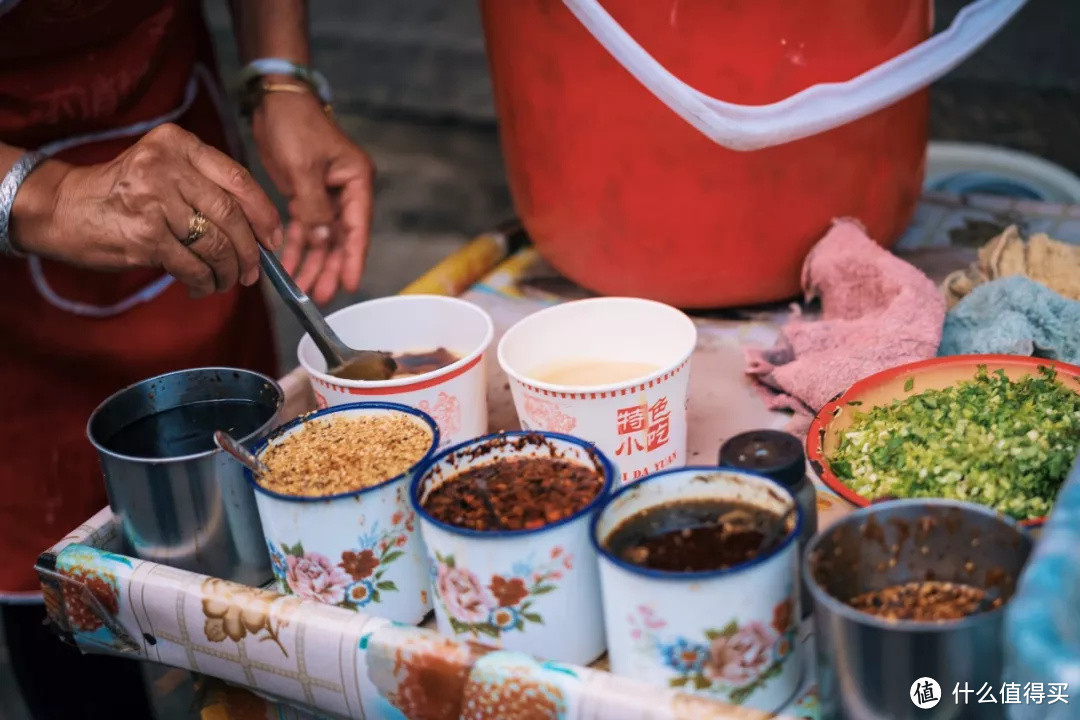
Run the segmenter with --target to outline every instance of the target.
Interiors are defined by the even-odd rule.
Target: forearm
[[[278,57],[302,64],[309,64],[309,49],[306,0],[229,0],[233,19],[234,30],[243,63],[259,57]]]
[[[50,219],[55,209],[57,187],[69,168],[67,164],[54,160],[46,160],[37,166],[21,184],[14,198],[8,229],[9,237],[13,247],[22,252],[47,255],[54,251],[53,245],[55,240],[48,231]],[[0,142],[0,178],[7,174],[18,159],[25,153],[23,149]]]

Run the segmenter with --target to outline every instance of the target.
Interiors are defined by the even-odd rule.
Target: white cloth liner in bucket
[[[851,122],[888,106],[925,87],[957,66],[994,35],[1025,5],[1027,0],[977,0],[962,9],[948,29],[884,63],[846,82],[817,84],[772,104],[751,106],[731,103],[704,94],[673,75],[632,38],[602,6],[599,0],[562,0],[600,44],[653,94],[684,119],[715,142],[733,150],[748,151],[778,145],[820,133]]]

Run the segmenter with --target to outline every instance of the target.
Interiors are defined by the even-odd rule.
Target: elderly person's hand
[[[368,241],[372,201],[373,167],[365,153],[351,141],[326,114],[315,95],[295,93],[267,93],[252,116],[254,138],[267,172],[280,191],[288,198],[291,218],[281,262],[294,277],[298,285],[318,303],[327,303],[341,287],[354,293],[359,287]]]
[[[155,128],[113,161],[78,168],[54,161],[47,162],[29,176],[17,194],[12,216],[13,242],[17,250],[97,269],[119,270],[137,267],[160,267],[188,286],[194,297],[225,290],[239,281],[248,286],[259,280],[258,241],[271,250],[283,244],[283,227],[276,209],[245,168],[174,124]],[[192,220],[197,210],[209,221],[205,234],[188,243]]]

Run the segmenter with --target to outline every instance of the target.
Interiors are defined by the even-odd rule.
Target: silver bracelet
[[[9,225],[13,206],[16,194],[23,181],[47,156],[38,152],[30,151],[19,157],[0,183],[0,256],[23,257],[22,253],[18,252],[12,245],[9,233]]]

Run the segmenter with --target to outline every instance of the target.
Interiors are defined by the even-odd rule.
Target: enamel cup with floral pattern
[[[773,712],[784,706],[796,692],[803,676],[803,657],[798,639],[799,598],[797,537],[802,520],[794,498],[785,488],[766,478],[740,471],[705,467],[689,467],[655,474],[621,489],[607,499],[594,518],[591,537],[598,551],[604,615],[611,669],[614,673],[680,690],[704,693],[727,702]],[[675,502],[704,500],[734,501],[763,508],[782,516],[791,511],[795,518],[776,547],[745,562],[725,569],[700,572],[661,571],[632,564],[608,551],[606,541],[624,521],[644,511]]]
[[[256,490],[256,500],[279,591],[404,623],[419,624],[431,608],[427,567],[416,518],[406,495],[417,468],[434,454],[439,439],[438,426],[432,418],[419,410],[391,403],[358,403],[327,408],[298,418],[278,428],[254,450],[256,456],[289,437],[310,421],[376,415],[403,415],[431,432],[432,443],[425,455],[406,472],[368,488],[321,498],[282,495],[259,485],[248,470],[247,477]]]
[[[514,432],[486,436],[451,448],[436,456],[416,474],[410,494],[428,554],[438,630],[445,635],[532,654],[540,658],[585,665],[599,657],[605,649],[595,549],[589,539],[589,526],[592,513],[612,487],[614,472],[611,462],[586,441],[556,433]],[[603,475],[603,484],[597,496],[581,510],[559,521],[537,529],[480,531],[456,527],[438,520],[422,508],[428,494],[455,475],[476,466],[527,457],[554,457],[595,469]]]

